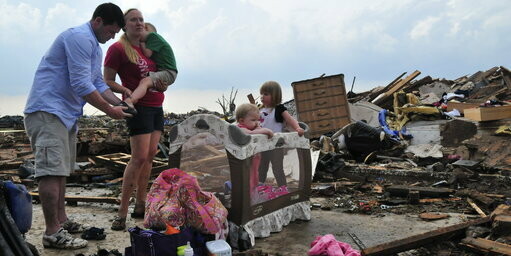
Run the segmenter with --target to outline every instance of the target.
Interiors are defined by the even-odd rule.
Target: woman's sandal
[[[128,108],[124,110],[122,110],[126,113],[130,114],[134,116],[137,115],[138,112],[137,111],[134,107],[129,106],[126,102],[122,101],[116,106],[121,106],[126,107]]]
[[[111,229],[114,230],[118,231],[123,230],[126,228],[126,218],[122,218],[118,216],[117,215],[112,223]]]
[[[130,216],[133,218],[144,218],[145,214],[145,206],[137,209],[136,205],[133,211]],[[141,210],[138,209],[143,209]]]

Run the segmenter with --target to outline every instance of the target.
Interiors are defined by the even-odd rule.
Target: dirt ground
[[[347,233],[353,233],[368,247],[418,234],[466,221],[469,216],[461,214],[451,214],[450,218],[431,222],[421,221],[416,214],[397,215],[390,213],[381,213],[377,215],[351,214],[344,213],[340,208],[329,211],[321,210],[313,210],[311,221],[296,221],[284,228],[282,232],[273,234],[267,238],[256,239],[255,249],[259,249],[270,255],[306,255],[311,243],[317,235],[334,234],[336,239],[350,244],[358,250],[357,245]],[[90,255],[97,253],[98,249],[117,250],[123,252],[125,247],[129,246],[129,233],[125,231],[110,231],[110,225],[118,207],[110,204],[88,203],[78,203],[78,206],[70,206],[66,208],[69,216],[75,220],[87,225],[105,229],[107,236],[105,240],[95,241],[89,241],[88,247],[72,251],[66,250],[44,249],[41,240],[44,229],[44,222],[40,204],[34,204],[32,229],[27,233],[26,237],[29,242],[36,246],[41,255],[58,255],[69,256],[79,254]],[[110,192],[106,189],[96,189],[85,191],[81,188],[68,188],[68,195],[92,195],[101,196]],[[128,217],[128,226],[142,226],[142,220],[134,220]],[[323,203],[324,198],[311,198],[312,203]]]

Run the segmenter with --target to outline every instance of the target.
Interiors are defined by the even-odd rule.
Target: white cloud
[[[83,23],[87,20],[89,20],[92,14],[84,16],[84,12],[78,13],[76,9],[71,7],[68,5],[61,3],[57,3],[56,5],[48,9],[47,13],[44,19],[44,29],[50,29],[53,31],[59,31],[55,33],[59,33],[70,26],[70,24],[77,25]]]
[[[158,0],[149,2],[141,0],[120,0],[115,2],[124,10],[134,7],[142,11],[146,20],[156,25],[159,31],[171,44],[177,59],[179,71],[179,79],[176,88],[200,91],[205,88],[219,91],[228,90],[232,87],[250,89],[256,92],[260,83],[271,79],[287,84],[324,73],[331,74],[343,73],[348,77],[357,76],[357,91],[375,86],[370,82],[391,80],[402,72],[420,69],[424,75],[451,78],[498,65],[510,66],[511,53],[506,49],[511,42],[511,27],[507,25],[507,18],[511,12],[511,6],[507,1],[495,0],[480,1],[474,0],[425,1],[415,0],[367,0],[349,1],[327,0],[318,2],[303,0],[209,0]],[[3,14],[0,18],[0,51],[4,60],[0,67],[3,72],[0,94],[18,95],[28,93],[37,64],[57,34],[69,27],[81,24],[90,18],[93,10],[102,1],[36,0],[13,1],[0,0]],[[116,39],[101,46],[105,51]],[[22,85],[13,88],[14,83]],[[20,61],[20,65],[11,65]]]
[[[427,18],[418,22],[412,29],[409,34],[411,39],[415,40],[423,38],[428,36],[435,25],[440,19],[439,17],[427,17]]]
[[[15,45],[25,40],[24,39],[24,35],[37,33],[40,27],[40,22],[42,17],[41,10],[24,3],[19,3],[15,5],[10,4],[6,1],[2,1],[0,4],[0,8],[2,11],[2,15],[0,15],[0,29],[3,33],[0,33],[0,42],[3,44],[11,44]]]

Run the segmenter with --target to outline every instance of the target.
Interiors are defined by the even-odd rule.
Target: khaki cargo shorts
[[[57,116],[46,112],[39,111],[30,114],[26,114],[24,119],[25,129],[30,140],[31,145],[35,158],[35,178],[46,176],[69,176],[75,165],[76,157],[77,128],[73,128],[70,132]]]
[[[161,80],[167,86],[169,86],[174,83],[177,76],[177,72],[174,70],[162,70],[155,72],[151,72],[150,71],[149,76],[153,82],[156,80]]]

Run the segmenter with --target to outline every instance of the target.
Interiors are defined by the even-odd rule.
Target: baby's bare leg
[[[138,86],[133,93],[132,93],[130,98],[125,99],[126,104],[127,103],[131,106],[137,103],[146,93],[148,89],[153,87],[153,83],[151,78],[149,77],[144,77],[140,82]]]

